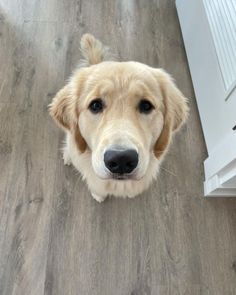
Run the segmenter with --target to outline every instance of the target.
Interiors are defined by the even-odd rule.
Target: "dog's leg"
[[[72,163],[69,150],[70,150],[69,147],[69,133],[66,133],[65,139],[62,149],[63,157],[64,165],[71,165]]]
[[[106,195],[105,197],[103,196],[98,196],[97,194],[93,193],[91,193],[93,198],[98,202],[100,203],[104,201],[106,199]]]
[[[63,156],[64,165],[71,165],[72,161],[71,163],[71,160],[69,152],[68,143],[66,142],[62,150]]]
[[[64,165],[71,165],[72,161],[71,163],[71,158],[70,157],[67,149],[64,149],[63,152],[63,157]]]

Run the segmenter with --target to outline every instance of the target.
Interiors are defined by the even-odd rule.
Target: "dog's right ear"
[[[76,99],[75,99],[70,91],[69,85],[67,85],[59,91],[53,99],[51,104],[49,106],[49,112],[52,117],[59,126],[65,130],[70,131],[74,138],[78,148],[82,153],[86,150],[87,146],[86,142],[82,136],[80,130],[78,123],[79,113],[77,109],[76,108]]]
[[[69,86],[67,85],[59,91],[53,99],[51,104],[49,106],[49,113],[59,126],[65,129],[70,130],[72,125],[72,121],[75,115],[74,112],[74,101],[72,96],[69,90]]]

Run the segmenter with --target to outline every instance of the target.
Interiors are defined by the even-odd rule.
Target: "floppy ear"
[[[53,99],[51,104],[49,106],[49,113],[59,126],[65,129],[70,130],[71,128],[71,122],[74,118],[73,105],[73,99],[71,95],[70,94],[68,85],[67,85],[59,91]]]
[[[172,137],[172,133],[178,130],[187,119],[189,109],[187,104],[187,100],[184,96],[176,86],[172,79],[170,75],[168,75],[165,71],[161,70],[156,70],[156,76],[161,89],[162,94],[164,103],[164,124],[163,129],[160,136],[157,141],[154,147],[154,153],[157,158],[164,154],[168,147]]]
[[[80,132],[78,123],[79,113],[76,106],[76,100],[73,96],[71,92],[70,93],[69,85],[67,85],[59,91],[53,99],[51,104],[49,106],[49,112],[52,117],[61,128],[65,130],[70,131],[74,137],[76,143],[78,147],[81,152],[85,152],[87,144],[86,143]]]

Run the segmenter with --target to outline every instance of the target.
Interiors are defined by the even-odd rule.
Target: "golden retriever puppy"
[[[100,203],[109,195],[120,197],[135,197],[148,188],[152,180],[156,178],[160,164],[167,151],[173,135],[180,127],[186,119],[188,113],[187,100],[177,88],[171,78],[164,70],[153,68],[141,63],[131,61],[127,62],[103,61],[107,51],[102,43],[89,34],[84,34],[81,40],[81,51],[86,61],[74,73],[65,87],[60,90],[50,105],[50,114],[66,133],[66,141],[63,151],[64,164],[73,164],[87,183],[92,195]]]

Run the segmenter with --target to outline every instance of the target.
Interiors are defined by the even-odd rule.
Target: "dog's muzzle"
[[[111,149],[107,150],[104,154],[104,162],[106,167],[115,179],[122,179],[131,178],[128,176],[133,174],[132,173],[135,169],[137,167],[139,158],[137,153],[136,150],[132,149],[122,149],[115,148],[117,149]]]

